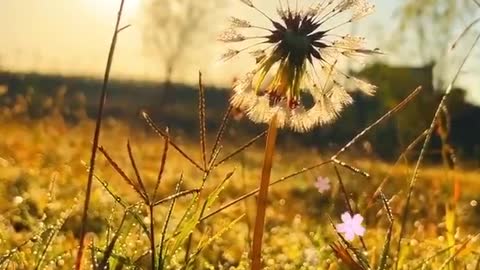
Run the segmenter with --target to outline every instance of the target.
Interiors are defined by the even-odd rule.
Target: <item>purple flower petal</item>
[[[351,215],[347,212],[346,212],[342,214],[341,217],[341,218],[344,223],[350,223],[351,219]]]
[[[366,230],[362,225],[362,223],[364,219],[360,214],[356,214],[352,216],[349,212],[344,212],[341,216],[343,223],[337,224],[336,227],[337,232],[342,233],[343,233],[346,240],[351,241],[356,237],[354,236],[363,236]]]

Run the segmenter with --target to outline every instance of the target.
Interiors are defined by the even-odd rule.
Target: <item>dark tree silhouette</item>
[[[200,47],[205,46],[204,43],[209,35],[213,18],[212,14],[221,7],[221,0],[152,0],[145,3],[146,25],[145,23],[144,33],[148,51],[159,59],[158,63],[163,67],[164,77],[166,88],[170,87],[176,71],[180,69],[182,64],[189,52],[196,50]]]

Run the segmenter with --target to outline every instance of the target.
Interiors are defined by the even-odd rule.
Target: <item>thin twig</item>
[[[412,177],[410,181],[408,193],[406,203],[404,208],[400,230],[398,243],[397,248],[397,258],[400,256],[401,248],[401,244],[405,231],[406,220],[407,220],[409,211],[410,203],[413,191],[419,172],[421,166],[423,162],[424,157],[428,147],[436,124],[436,120],[440,114],[441,110],[453,88],[454,83],[456,82],[463,68],[477,43],[480,39],[480,35],[478,35],[475,41],[466,55],[452,80],[448,86],[438,106],[432,121],[431,123],[418,159],[414,169]],[[396,264],[395,269],[398,269],[399,260],[397,259]]]
[[[222,150],[222,146],[220,146],[215,150],[216,151],[212,153],[211,158],[209,162],[207,167],[207,171],[212,171],[214,167],[214,164],[218,158],[219,155],[221,150]]]
[[[334,166],[334,170],[339,182],[341,192],[343,193],[346,204],[349,212],[352,217],[354,214],[354,210],[352,206],[350,201],[350,197],[346,189],[339,171],[336,165],[334,163],[333,168]],[[360,236],[360,240],[363,247],[365,251],[368,251],[367,247],[364,240],[362,236]]]
[[[245,144],[226,156],[227,157],[225,157],[214,165],[213,165],[211,169],[213,169],[219,166],[232,158],[244,150],[249,147],[261,138],[267,134],[267,131],[265,131],[253,138]]]
[[[195,161],[184,151],[172,140],[170,138],[169,142],[171,146],[175,149],[185,158],[193,165],[199,169],[199,170],[204,171],[204,168],[201,166]],[[169,135],[162,130],[157,126],[146,112],[142,112],[143,117],[147,123],[153,130],[158,135],[164,138],[165,138]]]
[[[419,86],[409,95],[400,103],[381,117],[362,131],[357,135],[341,149],[334,155],[333,154],[332,159],[336,159],[337,157],[348,149],[354,144],[369,131],[382,122],[386,119],[391,117],[392,115],[405,107],[422,89],[422,88],[423,87]]]
[[[345,162],[342,161],[335,158],[331,158],[332,162],[349,170],[357,174],[359,174],[365,177],[366,178],[370,178],[370,174]]]
[[[190,194],[197,193],[201,190],[199,189],[192,189],[190,190],[182,191],[166,197],[157,201],[152,204],[155,206],[157,206],[164,203],[177,198],[185,196]]]
[[[82,266],[85,242],[85,238],[87,227],[88,212],[90,203],[93,180],[97,149],[99,142],[102,121],[103,117],[104,107],[107,97],[107,90],[113,58],[116,46],[119,27],[122,15],[125,0],[121,0],[118,12],[115,28],[112,39],[106,66],[101,94],[98,109],[95,129],[93,139],[93,143],[91,151],[90,163],[87,181],[83,211],[82,215],[79,245],[75,265],[75,270],[80,270]]]
[[[371,205],[376,198],[381,192],[384,186],[390,177],[393,173],[393,171],[398,165],[402,159],[404,159],[411,150],[416,147],[427,134],[429,130],[426,130],[416,138],[413,142],[408,145],[406,149],[402,152],[395,162],[390,168],[389,172],[387,173],[385,177],[377,188],[373,195],[372,196],[369,203],[368,204],[367,209]]]
[[[126,25],[122,27],[119,29],[118,28],[117,34],[131,27],[131,24],[127,24],[129,25]]]
[[[160,244],[159,250],[158,263],[158,270],[164,269],[164,264],[163,266],[164,261],[163,258],[164,250],[163,252],[165,242],[166,234],[167,229],[173,212],[174,206],[175,208],[176,202],[178,197],[174,198],[173,198],[169,207],[168,212],[163,225]],[[175,193],[179,194],[181,186],[183,182],[183,173],[182,173],[179,180],[178,181],[175,189]]]
[[[152,198],[152,201],[156,200],[157,192],[163,177],[164,170],[165,170],[168,152],[168,148],[170,139],[170,136],[168,136],[168,130],[166,130],[167,137],[164,140],[164,145],[161,162],[159,172],[157,178],[156,184],[154,190]]]
[[[470,29],[474,27],[475,25],[476,24],[480,22],[480,18],[477,18],[465,28],[456,40],[452,45],[451,48],[452,50],[455,49],[459,42],[470,30]],[[473,0],[475,1],[477,0]]]
[[[235,199],[228,203],[221,206],[207,215],[203,217],[200,221],[203,221],[213,216],[234,205],[252,196],[253,196],[259,192],[259,188],[257,188]],[[319,163],[307,168],[304,168],[289,175],[285,176],[270,183],[270,186],[273,186],[277,184],[285,181],[299,175],[312,170],[323,166],[331,163],[331,161],[330,160],[323,162]]]
[[[335,173],[339,182],[340,189],[342,193],[343,193],[347,208],[350,214],[353,215],[354,213],[354,211],[352,205],[351,205],[349,197],[344,184],[342,178],[336,165],[333,165]]]
[[[209,160],[209,163],[213,163],[215,161],[214,156],[214,155],[217,150],[225,132],[228,122],[230,114],[233,108],[231,105],[229,105],[225,113],[220,126],[217,133],[214,144],[212,148]]]
[[[135,161],[132,150],[131,145],[129,141],[127,141],[127,150],[131,164],[137,179],[137,182],[141,191],[142,191],[143,197],[145,200],[145,204],[149,205],[150,204],[150,200],[146,189],[144,185],[143,180],[141,176],[138,168]]]
[[[100,146],[98,149],[104,156],[112,167],[113,167],[125,182],[132,187],[137,194],[145,201],[146,199],[143,193],[137,186],[127,175],[113,159],[108,153],[104,147]]]

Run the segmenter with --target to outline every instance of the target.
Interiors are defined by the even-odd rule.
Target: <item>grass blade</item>
[[[178,197],[174,197],[171,202],[163,225],[161,237],[160,244],[158,259],[158,266],[157,270],[161,270],[164,269],[164,262],[165,262],[163,257],[166,234],[167,229],[170,222],[173,211],[175,207],[176,203]],[[183,175],[181,175],[180,178],[177,183],[175,190],[176,193],[179,193],[181,186],[183,182]]]
[[[442,109],[453,88],[454,84],[457,80],[462,70],[473,50],[476,45],[480,39],[480,35],[478,35],[475,41],[472,45],[470,49],[465,56],[461,64],[452,80],[448,86],[438,106],[429,128],[422,148],[418,159],[414,168],[413,174],[410,181],[406,203],[403,211],[400,230],[399,238],[397,246],[397,257],[400,257],[401,253],[401,243],[404,236],[406,222],[408,218],[411,199],[414,187],[416,183],[421,165],[422,165],[425,154],[430,143],[431,138],[436,124],[436,120],[439,116]],[[397,270],[399,266],[397,258],[397,262],[395,268]]]
[[[199,119],[200,141],[200,149],[202,157],[203,165],[204,170],[208,169],[207,168],[206,143],[206,116],[205,95],[205,90],[202,81],[202,74],[203,73],[199,72]]]
[[[144,196],[142,192],[133,181],[120,167],[107,152],[106,149],[101,146],[100,145],[99,150],[102,153],[109,163],[121,177],[129,186],[133,188],[133,189],[140,197],[141,198],[145,200]],[[108,188],[108,183],[107,186]]]
[[[252,145],[257,141],[267,134],[267,131],[265,131],[253,138],[245,144],[226,156],[221,160],[213,165],[211,169],[213,169],[219,166],[232,158],[243,151],[244,150]]]
[[[102,123],[104,107],[107,97],[107,91],[111,67],[113,62],[113,58],[115,50],[120,27],[120,23],[124,6],[125,0],[121,0],[119,8],[114,32],[111,43],[105,71],[97,115],[90,160],[90,169],[88,173],[84,204],[82,218],[82,223],[80,235],[79,244],[75,265],[75,269],[78,270],[82,269],[83,254],[85,243],[85,238],[89,206],[91,197],[91,192],[93,181],[93,177],[95,166],[97,149],[99,142],[100,134]]]
[[[379,263],[377,270],[387,270],[387,263],[390,251],[390,247],[393,230],[393,217],[392,212],[387,199],[383,193],[381,193],[381,197],[385,211],[387,215],[389,221],[389,225],[385,241]]]
[[[126,220],[127,215],[127,211],[126,210],[122,218],[119,226],[112,239],[107,247],[103,253],[103,257],[101,262],[99,263],[98,270],[105,269],[107,269],[108,260],[109,260],[113,252],[113,250],[121,234],[120,233]]]
[[[164,140],[164,144],[162,156],[161,160],[160,167],[152,198],[153,202],[154,201],[156,200],[157,192],[163,177],[164,170],[165,170],[168,152],[168,148],[170,139],[170,136],[168,135],[168,131],[167,129],[165,133],[167,134],[167,135],[165,139]]]
[[[217,133],[214,144],[212,148],[209,160],[209,163],[214,163],[215,161],[215,153],[216,153],[225,132],[231,112],[233,108],[230,104],[229,106],[224,114],[221,124],[217,132]]]
[[[148,204],[150,203],[150,198],[149,200],[148,194],[145,187],[143,183],[143,180],[141,176],[135,160],[133,154],[131,146],[130,141],[127,141],[127,148],[129,159],[131,163],[131,165],[134,170],[135,175],[137,180],[137,183],[143,199],[144,199],[145,203]]]

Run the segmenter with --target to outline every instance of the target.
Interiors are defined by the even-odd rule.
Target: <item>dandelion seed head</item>
[[[245,4],[253,8],[260,13],[268,20],[270,28],[253,26],[249,21],[234,17],[230,17],[231,27],[219,36],[219,40],[228,43],[241,43],[247,40],[259,40],[252,45],[229,51],[222,56],[223,59],[229,59],[248,49],[251,56],[255,58],[255,68],[236,83],[233,87],[234,93],[230,101],[233,106],[243,110],[249,119],[257,123],[268,123],[275,115],[278,127],[291,129],[297,132],[306,132],[316,127],[328,124],[336,120],[344,108],[353,103],[353,99],[343,85],[350,81],[355,88],[368,95],[373,95],[376,88],[367,82],[352,77],[340,71],[338,62],[345,59],[374,54],[380,54],[379,50],[365,48],[365,38],[351,35],[337,35],[332,33],[338,28],[363,18],[372,12],[374,7],[366,0],[325,0],[304,9],[281,5],[276,9],[280,20],[274,20],[260,10],[249,0],[240,0]],[[256,36],[244,35],[236,30],[252,27],[267,33]],[[312,96],[313,101],[306,102],[307,98],[302,93]],[[337,18],[339,22],[333,22]]]

